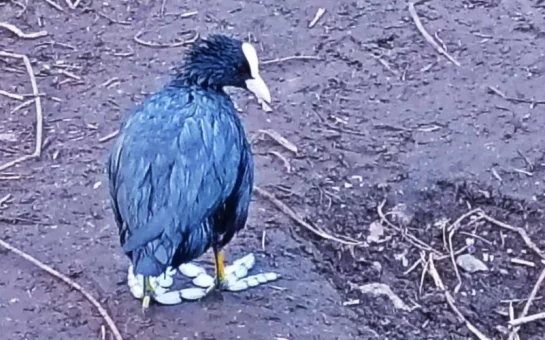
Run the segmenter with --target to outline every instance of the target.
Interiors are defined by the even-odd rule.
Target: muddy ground
[[[442,232],[473,207],[500,221],[525,230],[539,249],[545,249],[543,177],[545,173],[543,82],[545,69],[544,6],[538,1],[429,1],[416,7],[425,28],[461,63],[458,67],[436,52],[417,30],[404,1],[194,1],[110,1],[82,1],[72,10],[62,1],[0,1],[0,20],[14,24],[26,33],[47,30],[48,36],[25,40],[0,27],[0,49],[30,56],[44,108],[43,156],[0,172],[0,217],[0,237],[64,273],[91,291],[111,314],[125,339],[470,339],[474,337],[449,306],[431,276],[413,263],[435,251],[436,258],[450,254]],[[235,96],[256,155],[257,182],[309,222],[331,234],[355,238],[364,243],[351,247],[318,237],[291,220],[263,198],[255,196],[249,226],[228,249],[230,259],[252,250],[258,255],[257,270],[275,270],[284,276],[276,284],[174,307],[154,306],[152,312],[143,318],[139,302],[130,297],[124,277],[128,263],[120,251],[107,196],[103,165],[110,142],[99,141],[117,129],[122,115],[166,82],[171,67],[180,61],[186,47],[171,45],[193,37],[195,33],[229,32],[256,43],[263,61],[298,55],[320,57],[272,62],[262,67],[274,99],[272,112],[264,112],[248,94],[236,90]],[[510,302],[518,317],[544,265],[541,256],[525,244],[518,234],[485,220],[475,221],[463,219],[453,239],[453,249],[487,260],[488,271],[469,274],[460,269],[461,287],[454,293],[458,281],[450,258],[435,261],[436,270],[466,319],[491,339],[507,339]],[[10,252],[0,252],[0,327],[3,339],[101,339],[104,321],[80,294]],[[0,57],[0,89],[23,96],[22,100],[1,95],[0,164],[33,151],[36,121],[29,79],[21,60]],[[362,293],[359,287],[369,283],[384,283],[406,304],[407,310],[396,308],[389,298]],[[544,339],[545,325],[543,321],[522,326],[519,339]],[[272,128],[299,148],[295,155],[258,131]],[[528,314],[545,310],[542,287]],[[320,6],[327,11],[313,28],[307,27]],[[378,207],[386,199],[383,211],[393,226],[379,221]],[[133,38],[141,31],[140,38],[156,46],[144,46]],[[384,234],[369,240],[371,226]],[[511,263],[514,257],[535,265]],[[425,243],[415,247],[412,236]],[[289,169],[273,150],[289,162]]]

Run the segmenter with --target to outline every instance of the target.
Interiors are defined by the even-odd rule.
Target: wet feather
[[[124,119],[120,133],[112,149],[108,164],[112,205],[122,247],[124,251],[132,260],[137,275],[158,276],[164,272],[168,266],[176,267],[201,255],[216,242],[221,247],[225,246],[246,223],[252,190],[254,165],[250,148],[242,124],[230,99],[223,91],[224,80],[216,87],[213,79],[220,73],[206,71],[206,61],[213,62],[210,58],[204,58],[193,68],[186,64],[186,77],[179,76],[163,89],[149,98]]]

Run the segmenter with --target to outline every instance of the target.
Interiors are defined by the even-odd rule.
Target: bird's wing
[[[170,257],[179,243],[195,236],[189,231],[197,229],[230,195],[237,181],[244,136],[239,123],[231,114],[209,114],[200,107],[191,115],[185,115],[171,121],[166,131],[164,121],[160,124],[152,120],[139,124],[129,120],[113,148],[109,161],[110,193],[124,251],[128,253],[151,243],[155,247],[162,247],[166,249],[150,249],[151,252],[164,254],[161,258]],[[188,246],[202,247],[205,240],[194,239]],[[142,120],[142,115],[135,114],[133,120]],[[170,115],[176,116],[177,112],[169,112]],[[151,242],[160,238],[161,243]],[[209,237],[201,234],[202,238]]]
[[[251,199],[254,180],[254,170],[253,157],[251,151],[251,146],[245,141],[242,146],[243,148],[242,156],[239,168],[238,179],[230,196],[225,201],[224,205],[216,213],[214,217],[216,230],[221,236],[219,247],[222,247],[229,243],[235,234],[242,229],[243,229],[246,223]]]

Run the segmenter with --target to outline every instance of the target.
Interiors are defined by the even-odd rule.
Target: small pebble
[[[468,254],[464,254],[459,256],[456,260],[456,263],[467,272],[470,273],[474,273],[480,271],[487,271],[489,270],[487,266],[481,261],[472,255]]]

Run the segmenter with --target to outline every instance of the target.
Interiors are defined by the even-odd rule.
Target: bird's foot
[[[193,301],[201,299],[216,288],[224,291],[239,292],[269,282],[277,280],[280,276],[275,273],[261,273],[248,276],[249,271],[255,266],[255,255],[251,253],[241,258],[236,260],[230,265],[225,267],[225,275],[223,280],[217,280],[208,274],[205,269],[193,263],[183,264],[176,269],[169,267],[165,273],[158,277],[149,277],[150,290],[152,299],[161,304],[170,305],[181,304],[184,300]],[[147,300],[144,294],[143,279],[142,275],[135,275],[133,271],[133,266],[130,266],[128,272],[128,283],[130,291],[134,298]],[[180,290],[168,290],[173,284],[174,277],[178,271],[183,275],[187,277],[192,278],[192,282],[196,287],[182,289]]]
[[[204,293],[208,293],[215,288],[226,291],[234,292],[243,290],[276,280],[280,277],[277,273],[261,273],[248,276],[249,271],[255,266],[255,255],[251,253],[241,258],[236,260],[230,265],[225,267],[225,274],[223,280],[218,280],[207,274],[204,269],[191,263],[180,266],[180,272],[186,276],[193,277],[193,284],[199,287],[206,289]]]

